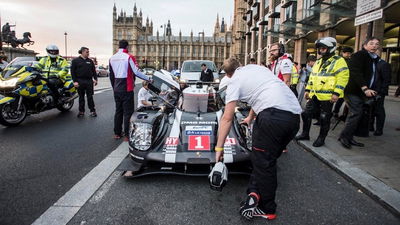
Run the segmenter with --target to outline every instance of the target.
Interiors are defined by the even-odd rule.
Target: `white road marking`
[[[66,225],[75,215],[80,209],[105,182],[117,167],[128,154],[128,142],[123,142],[112,152],[83,178],[76,184],[55,203],[37,219],[35,221],[32,225]]]

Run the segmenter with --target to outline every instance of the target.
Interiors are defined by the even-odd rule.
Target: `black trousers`
[[[339,98],[334,107],[334,108],[333,112],[337,114],[340,112],[340,109],[343,103],[344,103],[344,99],[343,98]]]
[[[116,106],[116,109],[114,117],[114,133],[117,135],[122,135],[122,125],[124,125],[124,135],[127,136],[129,135],[129,126],[131,115],[133,114],[134,110],[134,92],[114,92],[114,98]]]
[[[275,193],[277,188],[277,160],[282,153],[282,151],[295,136],[299,129],[300,116],[289,112],[272,108],[268,108],[259,113],[253,127],[253,136],[252,140],[253,150],[251,154],[251,160],[253,168],[247,191],[249,193],[254,192],[260,195],[259,207],[267,213],[276,213]]]
[[[91,80],[80,80],[76,81],[79,83],[78,91],[79,97],[79,111],[81,112],[85,112],[85,96],[86,94],[89,110],[90,108],[90,112],[95,112],[95,106],[93,98],[94,92],[93,81]]]
[[[384,102],[385,96],[382,96],[378,99],[377,99],[372,109],[372,114],[370,120],[370,124],[373,128],[373,126],[376,120],[376,125],[375,130],[382,133],[384,125],[386,116],[384,105]]]
[[[363,106],[365,102],[363,98],[356,95],[347,95],[346,97],[345,95],[345,100],[349,108],[349,114],[347,118],[345,126],[343,130],[340,135],[341,138],[345,138],[349,140],[353,139],[353,137],[357,129],[361,119],[362,119],[363,113]]]
[[[321,124],[320,129],[320,134],[318,134],[322,137],[326,137],[329,131],[330,127],[330,121],[332,116],[332,112],[333,102],[332,104],[329,100],[325,101],[322,101],[318,100],[316,96],[313,96],[313,98],[306,102],[306,108],[302,114],[303,124],[303,130],[302,132],[308,135],[309,135],[312,119],[316,112],[319,112],[319,118],[318,118]]]

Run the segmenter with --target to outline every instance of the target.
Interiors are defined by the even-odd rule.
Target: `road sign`
[[[357,0],[357,3],[356,16],[359,16],[366,13],[376,9],[380,7],[381,5],[381,0]]]
[[[379,10],[374,11],[361,16],[359,16],[355,18],[355,24],[353,25],[357,26],[363,24],[379,19],[381,19],[383,15],[383,9],[379,9]]]

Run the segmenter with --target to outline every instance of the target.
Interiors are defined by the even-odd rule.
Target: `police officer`
[[[34,66],[41,70],[44,77],[48,79],[49,88],[52,90],[54,97],[58,99],[60,97],[60,93],[58,93],[58,87],[62,87],[63,81],[71,80],[72,78],[68,76],[69,66],[68,61],[59,55],[59,48],[55,45],[51,44],[46,47],[47,56],[40,59],[39,63]]]
[[[290,85],[290,89],[292,90],[296,97],[298,97],[297,87],[299,80],[299,76],[298,67],[297,69],[298,64],[295,62],[294,64],[293,62],[291,77]]]
[[[216,156],[216,162],[222,160],[225,140],[231,128],[237,101],[243,101],[248,103],[252,109],[249,115],[243,122],[249,124],[254,118],[255,112],[257,115],[253,128],[251,161],[253,166],[253,169],[247,192],[248,196],[240,208],[240,212],[243,217],[250,219],[254,216],[261,217],[270,220],[276,217],[275,213],[276,209],[275,196],[277,185],[277,158],[281,155],[283,150],[289,142],[293,139],[299,128],[301,108],[296,98],[292,92],[282,81],[272,74],[270,70],[262,66],[250,64],[243,67],[239,68],[239,63],[235,58],[231,58],[224,61],[224,68],[226,75],[231,79],[226,91],[226,105],[223,116],[220,121],[218,133],[218,140],[215,148]]]
[[[319,147],[323,145],[330,127],[330,120],[332,116],[332,109],[333,105],[339,98],[343,98],[344,89],[348,83],[349,75],[349,70],[346,62],[343,57],[335,55],[335,52],[337,43],[335,39],[331,37],[325,37],[316,41],[315,44],[318,54],[322,56],[314,65],[306,88],[304,96],[307,100],[306,109],[302,114],[303,124],[303,130],[301,134],[296,137],[296,140],[310,140],[309,134],[313,112],[319,108],[321,112],[320,115],[320,123],[321,123],[319,136],[313,144],[314,147]]]

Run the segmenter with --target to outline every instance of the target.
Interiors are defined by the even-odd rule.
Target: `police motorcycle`
[[[71,75],[68,74],[61,78],[62,84],[56,87],[57,95],[48,87],[49,79],[38,69],[33,66],[39,62],[35,61],[17,61],[11,63],[0,73],[0,124],[7,126],[16,126],[23,122],[27,115],[40,113],[44,111],[56,108],[62,112],[68,111],[73,107],[74,99],[78,96],[72,80]]]

